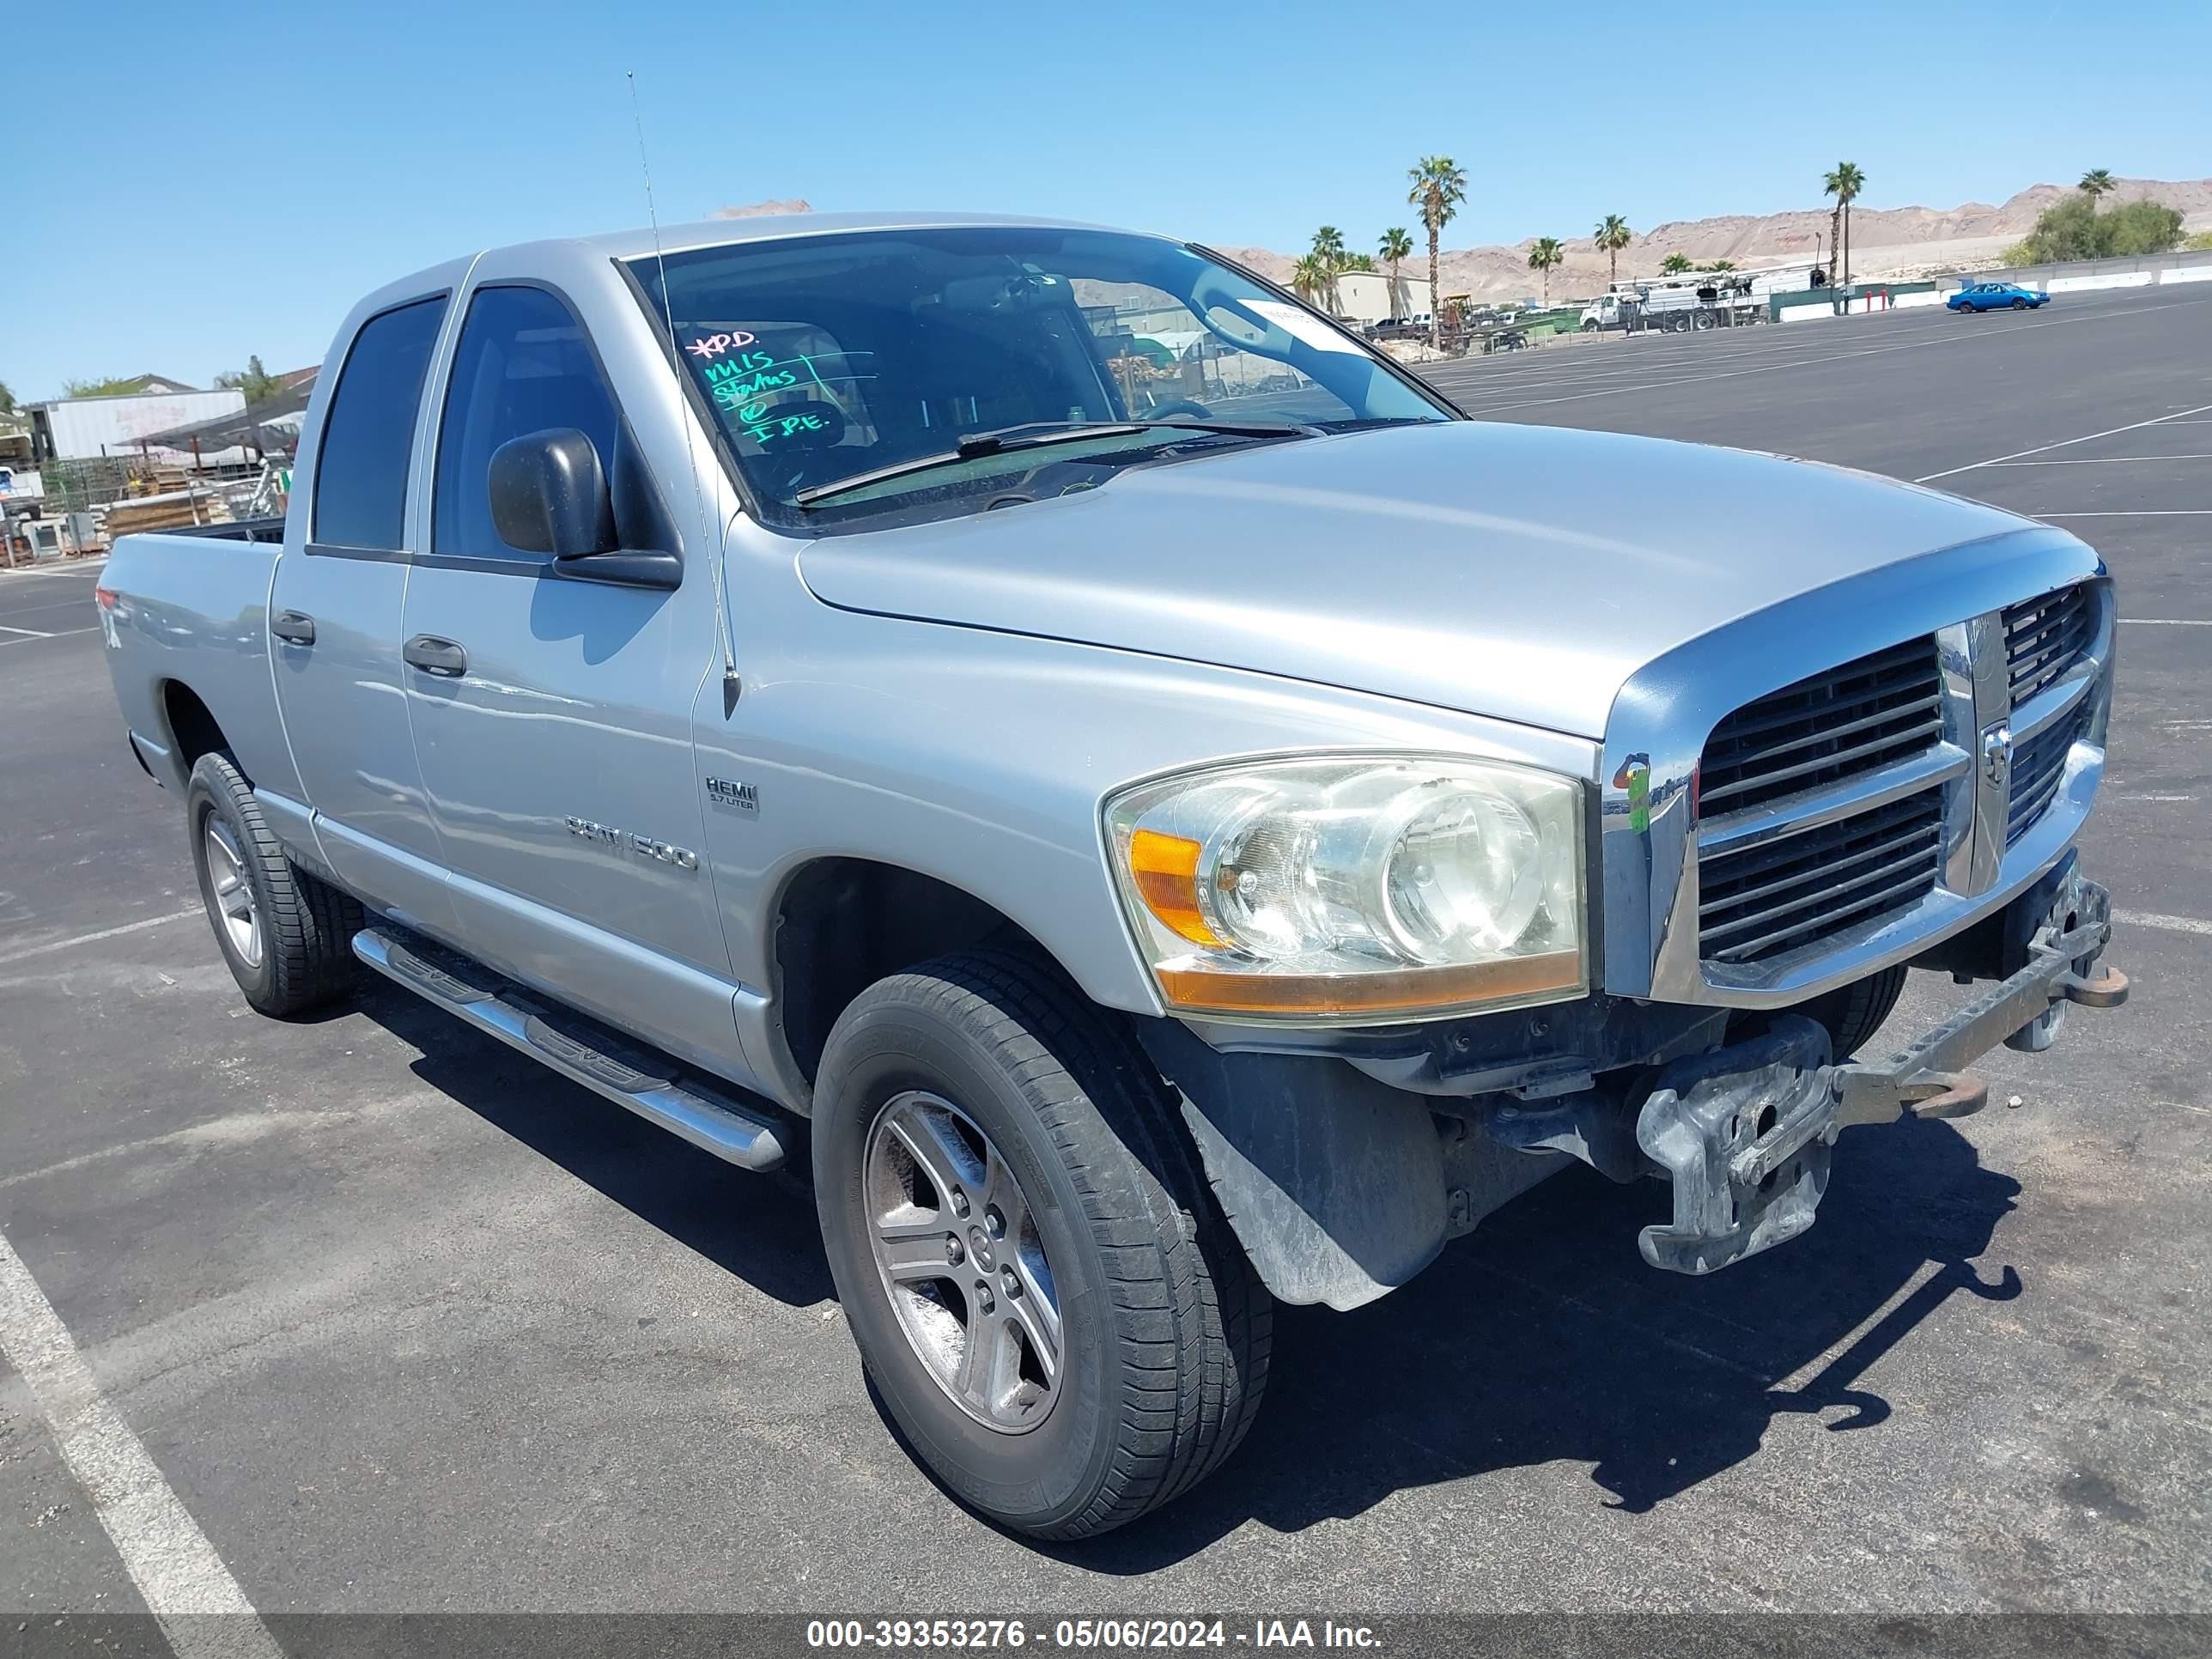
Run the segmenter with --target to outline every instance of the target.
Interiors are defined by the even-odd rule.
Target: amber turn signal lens
[[[1486,1001],[1527,1000],[1575,993],[1583,988],[1581,955],[1576,950],[1464,965],[1348,975],[1307,974],[1237,974],[1198,968],[1161,967],[1157,975],[1168,1001],[1178,1008],[1222,1014],[1291,1015],[1389,1019],[1456,1006],[1472,1007]]]
[[[1195,875],[1203,848],[1197,841],[1139,828],[1131,837],[1127,854],[1139,897],[1155,917],[1178,935],[1194,943],[1219,946],[1225,943],[1206,921],[1199,905]]]

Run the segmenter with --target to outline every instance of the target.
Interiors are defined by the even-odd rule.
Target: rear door
[[[284,725],[325,860],[345,884],[404,921],[434,928],[449,921],[440,848],[416,764],[400,677],[399,641],[410,553],[421,539],[410,496],[426,428],[422,393],[465,262],[428,274],[429,287],[380,295],[365,303],[325,372],[336,375],[331,394],[319,403],[319,427],[303,433],[294,487],[307,510],[293,512],[270,598],[274,678]]]
[[[447,665],[403,669],[420,770],[453,877],[453,898],[462,941],[505,970],[684,1054],[728,1071],[734,1036],[729,963],[708,876],[700,865],[704,819],[690,730],[692,705],[715,659],[711,558],[689,556],[678,590],[609,585],[556,574],[550,558],[509,546],[493,526],[487,479],[492,454],[507,441],[551,428],[576,428],[590,438],[615,489],[617,525],[625,548],[675,551],[668,480],[653,477],[579,311],[565,293],[528,281],[487,276],[480,267],[450,360],[435,445],[429,546],[414,560],[401,634],[416,659]]]

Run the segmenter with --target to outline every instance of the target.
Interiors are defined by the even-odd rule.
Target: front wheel
[[[909,1446],[956,1498],[1002,1525],[1042,1538],[1071,1540],[1122,1525],[1181,1493],[1228,1457],[1257,1412],[1271,1347],[1272,1304],[1218,1213],[1168,1090],[1127,1031],[1031,957],[981,952],[950,956],[876,983],[848,1006],[830,1036],[817,1081],[812,1140],[817,1201],[832,1277],[870,1377]]]
[[[2010,302],[2011,309],[2019,310],[2030,308],[2030,302],[2023,299],[2015,299]]]

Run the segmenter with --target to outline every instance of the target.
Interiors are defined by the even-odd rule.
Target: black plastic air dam
[[[1440,1122],[1425,1097],[1380,1083],[1342,1060],[1327,1056],[1221,1053],[1176,1021],[1137,1022],[1147,1054],[1175,1089],[1223,1213],[1271,1293],[1285,1303],[1354,1309],[1407,1282],[1434,1260],[1444,1243],[1520,1193],[1569,1165],[1566,1157],[1509,1151],[1461,1122]]]

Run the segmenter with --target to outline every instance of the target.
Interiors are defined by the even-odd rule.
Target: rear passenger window
[[[433,552],[542,562],[543,556],[513,548],[500,537],[493,522],[487,488],[492,453],[513,438],[554,428],[576,428],[591,439],[610,477],[614,471],[619,418],[615,400],[580,323],[562,300],[543,289],[487,286],[471,301],[456,350],[437,448],[433,537]]]
[[[447,303],[442,296],[403,306],[370,319],[356,335],[341,370],[325,419],[315,474],[313,541],[329,545],[396,551],[402,548],[410,459],[422,384]]]

